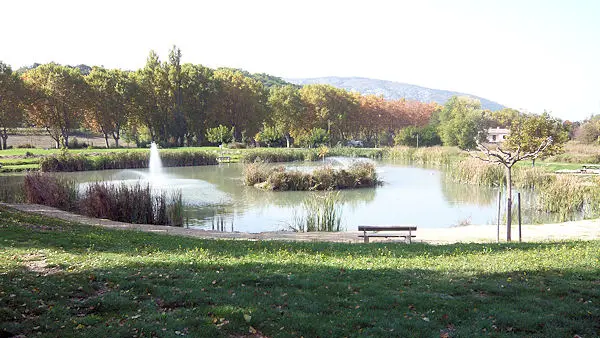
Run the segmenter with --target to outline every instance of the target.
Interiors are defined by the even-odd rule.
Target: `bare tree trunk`
[[[506,186],[507,184],[507,242],[511,242],[511,236],[512,216],[512,182],[511,171],[512,167],[510,165],[507,169]]]
[[[285,135],[285,136],[287,147],[288,148],[290,148],[290,136],[287,132]]]
[[[110,148],[109,143],[109,137],[107,133],[104,133],[104,137],[107,150],[108,149]]]
[[[534,157],[532,160],[532,167],[535,167],[535,163],[536,159]]]
[[[7,128],[3,128],[1,134],[2,141],[1,144],[1,149],[3,150],[7,150],[7,144],[8,132]]]

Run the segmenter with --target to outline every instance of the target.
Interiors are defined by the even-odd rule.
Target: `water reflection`
[[[444,173],[434,168],[425,168],[389,162],[377,162],[378,174],[384,183],[380,187],[341,191],[343,227],[348,230],[355,230],[358,225],[392,225],[409,224],[421,227],[448,227],[463,224],[495,224],[497,220],[497,189],[450,182]],[[288,229],[293,222],[293,217],[302,207],[302,201],[313,197],[318,192],[271,192],[242,185],[242,164],[225,164],[216,166],[164,168],[164,178],[152,184],[162,189],[181,189],[186,206],[186,223],[194,227],[232,231],[255,232]],[[95,172],[83,172],[63,174],[79,182],[133,180],[148,180],[147,170],[112,170]],[[535,208],[535,196],[529,191],[523,191],[523,223],[552,220],[553,215],[537,212]],[[322,163],[294,163],[293,166],[306,170]],[[504,211],[504,201],[501,207]]]

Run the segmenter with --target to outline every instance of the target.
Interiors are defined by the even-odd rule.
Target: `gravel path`
[[[351,243],[362,243],[362,239],[358,237],[358,231],[330,233],[300,233],[285,231],[254,233],[209,231],[204,230],[141,224],[133,224],[93,218],[75,214],[42,205],[26,204],[2,204],[23,211],[80,223],[114,229],[125,229],[211,239],[273,240],[342,242]],[[578,239],[583,240],[600,239],[600,219],[576,221],[562,223],[535,225],[522,225],[523,241],[553,241],[569,239]],[[416,233],[416,242],[423,242],[433,244],[444,244],[460,242],[496,242],[496,226],[484,225],[470,225],[470,226],[447,228],[420,228]],[[400,239],[371,238],[371,242],[385,241],[387,242],[404,241]],[[512,235],[513,241],[518,241],[517,226],[513,226]],[[506,237],[505,226],[501,226],[500,240]]]

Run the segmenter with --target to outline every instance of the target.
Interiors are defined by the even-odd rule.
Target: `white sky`
[[[402,82],[478,95],[513,108],[536,112],[547,110],[564,119],[580,120],[600,111],[600,0],[498,0],[330,1],[324,0],[284,1],[182,1],[126,1],[5,0],[0,4],[1,60],[16,68],[36,62],[43,63],[53,61],[64,64],[84,64],[129,69],[142,68],[149,51],[153,48],[164,60],[174,43],[183,51],[183,61],[214,67],[228,66],[285,77],[358,76]]]

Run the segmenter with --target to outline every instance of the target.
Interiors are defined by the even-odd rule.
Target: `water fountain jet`
[[[159,153],[158,148],[155,142],[152,142],[151,145],[150,151],[149,168],[149,172],[152,177],[154,177],[158,176],[162,174],[162,164]]]

